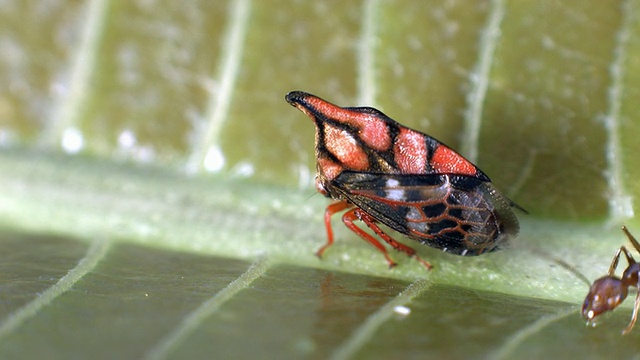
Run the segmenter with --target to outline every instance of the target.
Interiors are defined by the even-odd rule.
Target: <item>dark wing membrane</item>
[[[346,171],[337,177],[332,185],[341,191],[345,198],[380,222],[409,237],[434,247],[439,248],[451,253],[463,255],[475,255],[494,250],[510,238],[516,236],[519,230],[519,224],[510,206],[510,200],[496,190],[490,182],[485,182],[473,177],[447,174],[440,175],[372,174]]]

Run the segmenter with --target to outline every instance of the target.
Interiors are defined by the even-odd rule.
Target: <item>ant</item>
[[[582,309],[582,316],[587,319],[587,324],[595,324],[595,318],[604,312],[615,309],[618,305],[624,301],[627,296],[629,287],[634,286],[640,289],[639,273],[640,275],[640,264],[635,261],[625,246],[621,246],[616,252],[614,256],[607,275],[596,280],[592,284],[583,304]],[[630,323],[622,333],[624,335],[630,332],[635,325],[640,307],[640,292],[637,292]],[[614,273],[618,265],[621,253],[624,253],[628,263],[628,267],[624,271],[621,278],[616,277]],[[635,249],[640,253],[640,244],[627,229],[626,226],[622,226],[622,231],[624,232]]]

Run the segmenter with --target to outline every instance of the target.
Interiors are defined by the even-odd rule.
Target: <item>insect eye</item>
[[[321,194],[327,197],[329,197],[330,196],[324,185],[316,175],[315,180],[316,190]]]

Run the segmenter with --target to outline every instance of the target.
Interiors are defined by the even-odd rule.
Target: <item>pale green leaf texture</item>
[[[0,358],[66,358],[167,358],[368,358],[628,358],[640,352],[640,328],[620,336],[629,319],[632,298],[595,328],[586,327],[578,312],[590,281],[605,274],[615,250],[626,241],[619,228],[623,223],[640,236],[640,223],[633,217],[640,200],[638,153],[640,74],[640,1],[397,1],[387,0],[339,1],[127,1],[123,0],[43,1],[0,0]],[[400,265],[389,271],[381,254],[334,221],[337,242],[320,261],[313,252],[326,241],[322,215],[328,200],[314,191],[313,123],[283,100],[290,90],[305,90],[342,106],[374,106],[404,124],[435,136],[479,165],[508,196],[530,212],[520,215],[522,232],[509,249],[478,257],[458,257],[418,245],[420,254],[435,266],[431,272],[400,253],[390,254]]]

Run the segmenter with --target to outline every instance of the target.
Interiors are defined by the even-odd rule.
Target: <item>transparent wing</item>
[[[384,224],[405,235],[421,242],[448,252],[461,255],[476,255],[496,249],[518,233],[519,225],[516,217],[511,208],[511,201],[496,190],[492,184],[473,177],[457,175],[376,174],[345,171],[334,180],[334,186],[341,191],[346,199]]]

